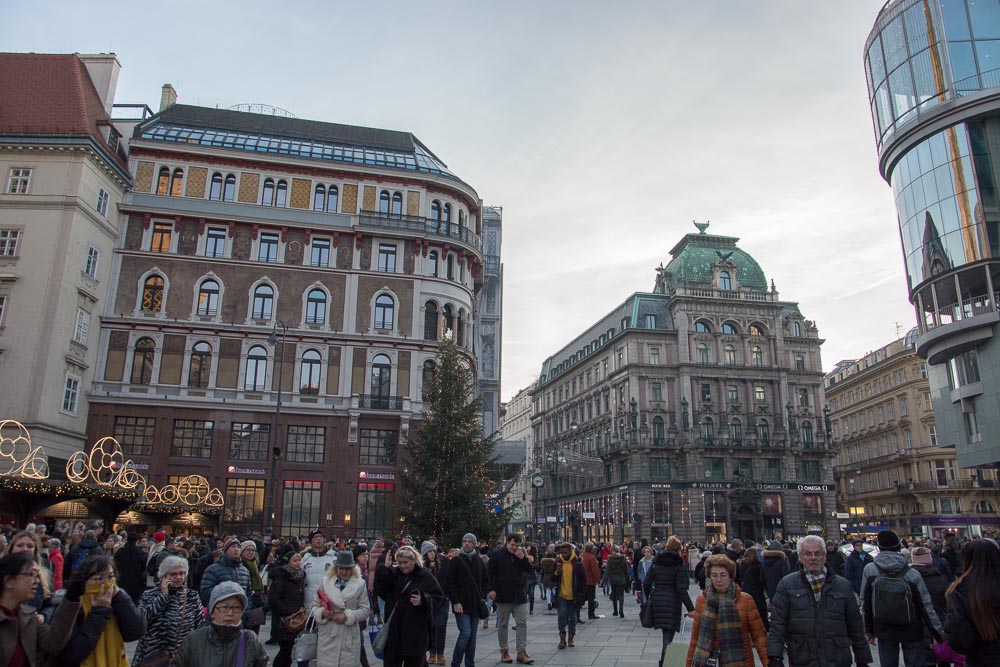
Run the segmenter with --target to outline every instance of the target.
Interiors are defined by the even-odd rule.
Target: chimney
[[[114,52],[105,54],[77,54],[79,58],[86,68],[89,76],[98,94],[106,112],[110,117],[113,106],[118,77],[121,67]]]
[[[160,112],[173,105],[177,102],[177,92],[171,84],[168,83],[163,85],[159,110]]]

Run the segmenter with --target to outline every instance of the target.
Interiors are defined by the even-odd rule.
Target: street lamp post
[[[282,454],[279,437],[279,423],[282,399],[283,364],[285,353],[285,347],[287,332],[287,327],[283,321],[276,320],[268,342],[277,349],[278,338],[276,334],[278,324],[282,329],[281,342],[277,368],[278,372],[278,391],[272,429],[272,453],[270,471],[270,484],[268,494],[268,507],[266,517],[265,535],[273,537],[274,517],[275,509],[274,505],[277,469],[277,463]]]
[[[850,477],[851,497],[851,506],[849,509],[854,513],[856,537],[860,537],[860,529],[858,513],[856,505],[856,492],[855,477]],[[861,468],[855,468],[854,472],[857,477],[858,484],[860,482]]]

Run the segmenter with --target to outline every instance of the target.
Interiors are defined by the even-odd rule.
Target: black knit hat
[[[900,551],[902,547],[900,540],[897,534],[890,530],[883,530],[877,534],[877,544],[880,550],[885,551]]]

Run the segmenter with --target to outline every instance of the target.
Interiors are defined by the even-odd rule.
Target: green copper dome
[[[658,282],[658,290],[667,286],[662,283],[667,282],[671,289],[679,285],[716,287],[714,267],[734,273],[731,265],[735,265],[734,278],[740,289],[767,291],[768,284],[763,271],[755,259],[736,246],[739,238],[706,234],[708,223],[696,224],[700,233],[686,235],[670,252],[672,258],[666,267],[660,267],[661,278]]]

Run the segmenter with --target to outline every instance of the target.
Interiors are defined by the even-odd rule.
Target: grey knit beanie
[[[463,536],[463,541],[466,540],[471,540],[474,544],[478,544],[478,540],[475,534],[469,533],[468,533]]]
[[[425,556],[428,552],[437,550],[435,546],[432,542],[428,541],[424,541],[421,546],[420,550],[421,556]]]
[[[216,604],[223,601],[234,597],[238,598],[245,610],[247,606],[247,597],[242,586],[236,582],[226,581],[215,586],[212,590],[210,597],[208,608],[209,616],[212,612]]]

